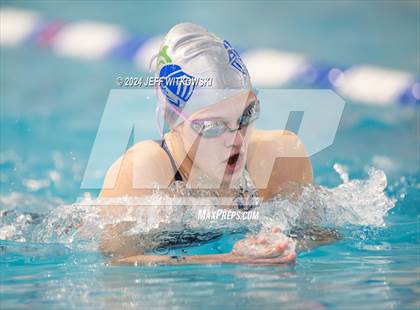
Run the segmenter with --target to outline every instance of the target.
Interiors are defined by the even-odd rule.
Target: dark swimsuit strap
[[[169,157],[172,166],[174,171],[176,171],[174,176],[176,181],[183,181],[183,180],[182,176],[177,168],[176,163],[168,148],[166,143],[164,139],[160,140],[162,141],[155,141],[160,144],[160,145],[167,154]]]
[[[176,182],[177,181],[183,181],[183,180],[182,176],[177,168],[176,163],[168,148],[166,143],[164,139],[160,140],[155,140],[155,142],[159,144],[167,154],[169,157],[172,166],[174,171],[176,171],[174,177]],[[244,199],[243,194],[240,194],[235,200],[235,201],[239,210],[247,211],[251,210],[254,206],[252,205],[248,205],[242,201]]]

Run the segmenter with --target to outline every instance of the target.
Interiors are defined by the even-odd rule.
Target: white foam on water
[[[388,197],[384,191],[387,185],[386,175],[383,171],[372,168],[368,171],[368,178],[363,180],[349,180],[347,173],[343,167],[336,164],[334,167],[344,182],[340,185],[334,188],[329,188],[321,186],[308,186],[304,188],[300,196],[295,200],[285,200],[279,196],[263,209],[267,210],[265,226],[272,226],[281,223],[280,227],[289,228],[295,225],[307,224],[334,228],[338,228],[348,225],[356,225],[376,227],[381,227],[385,225],[385,218],[388,212],[395,204],[395,199]]]
[[[90,248],[96,248],[102,231],[107,224],[130,223],[124,234],[129,235],[155,234],[175,233],[204,234],[213,232],[226,233],[249,231],[255,233],[277,227],[286,232],[295,227],[313,226],[337,229],[347,225],[354,225],[376,227],[384,227],[387,213],[395,204],[395,199],[388,197],[384,191],[387,185],[385,173],[380,170],[371,168],[366,179],[350,180],[344,167],[336,164],[334,167],[344,182],[335,188],[313,185],[304,187],[299,196],[290,197],[278,196],[271,200],[263,203],[251,211],[259,211],[259,220],[223,219],[203,220],[199,218],[200,210],[215,211],[217,207],[209,205],[205,206],[183,205],[182,201],[186,196],[172,199],[157,190],[154,194],[143,199],[143,205],[139,206],[135,199],[127,197],[116,198],[114,203],[124,206],[125,212],[116,218],[106,218],[100,214],[106,206],[100,205],[100,201],[93,199],[88,195],[76,204],[62,205],[54,209],[46,215],[37,217],[32,214],[22,212],[7,205],[16,207],[15,203],[10,203],[2,196],[2,202],[6,207],[0,216],[0,238],[13,241],[56,242],[68,245],[86,245]],[[188,192],[178,183],[173,190],[188,196]]]

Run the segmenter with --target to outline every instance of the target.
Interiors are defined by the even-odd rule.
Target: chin
[[[237,169],[232,173],[227,172],[225,175],[223,180],[227,182],[230,182],[235,181],[241,178],[242,174],[244,170],[244,167],[241,167]]]
[[[244,168],[239,169],[235,170],[235,171],[232,175],[232,180],[236,180],[240,178],[241,178],[242,174],[244,170]]]

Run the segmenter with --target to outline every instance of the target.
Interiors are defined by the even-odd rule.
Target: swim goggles
[[[259,116],[260,111],[260,107],[259,100],[257,99],[247,106],[242,115],[238,120],[238,128],[232,129],[228,126],[226,122],[222,120],[193,120],[191,123],[191,128],[201,136],[207,138],[212,138],[217,137],[223,134],[228,131],[231,132],[238,131],[254,122]]]

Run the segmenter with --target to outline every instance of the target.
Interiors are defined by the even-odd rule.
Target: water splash
[[[272,202],[265,204],[263,209],[265,224],[267,226],[278,226],[286,228],[290,228],[294,226],[303,226],[308,225],[333,228],[340,228],[346,225],[354,225],[376,227],[383,227],[388,210],[394,207],[396,200],[387,196],[384,191],[387,184],[385,173],[380,170],[370,169],[368,173],[368,178],[364,180],[350,180],[344,167],[337,164],[333,166],[344,182],[335,188],[329,188],[311,185],[304,188],[298,199],[289,199],[285,200],[281,197],[276,197]]]
[[[116,217],[104,217],[102,213],[105,207],[88,195],[76,204],[62,205],[43,215],[22,212],[12,204],[8,205],[6,200],[2,200],[6,208],[0,214],[0,239],[23,242],[64,243],[69,246],[79,246],[96,247],[103,228],[108,224],[130,223],[124,233],[128,235],[148,234],[161,242],[167,242],[171,239],[183,238],[191,241],[191,236],[195,236],[202,241],[211,240],[220,234],[249,231],[256,232],[273,227],[279,227],[286,232],[295,227],[314,226],[338,229],[347,225],[383,227],[388,210],[394,207],[396,200],[387,196],[384,192],[388,181],[383,171],[371,168],[366,179],[350,180],[345,168],[337,164],[333,166],[344,183],[334,188],[327,188],[323,186],[311,185],[304,187],[300,195],[287,197],[278,196],[254,209],[259,212],[259,220],[247,221],[240,219],[218,219],[200,220],[199,215],[200,210],[214,211],[216,207],[209,205],[200,207],[182,204],[187,191],[178,183],[174,191],[182,192],[184,196],[173,200],[168,205],[168,197],[157,191],[152,195],[143,199],[141,208],[133,198],[123,197],[117,199],[111,204],[119,204],[125,206],[123,215]]]

